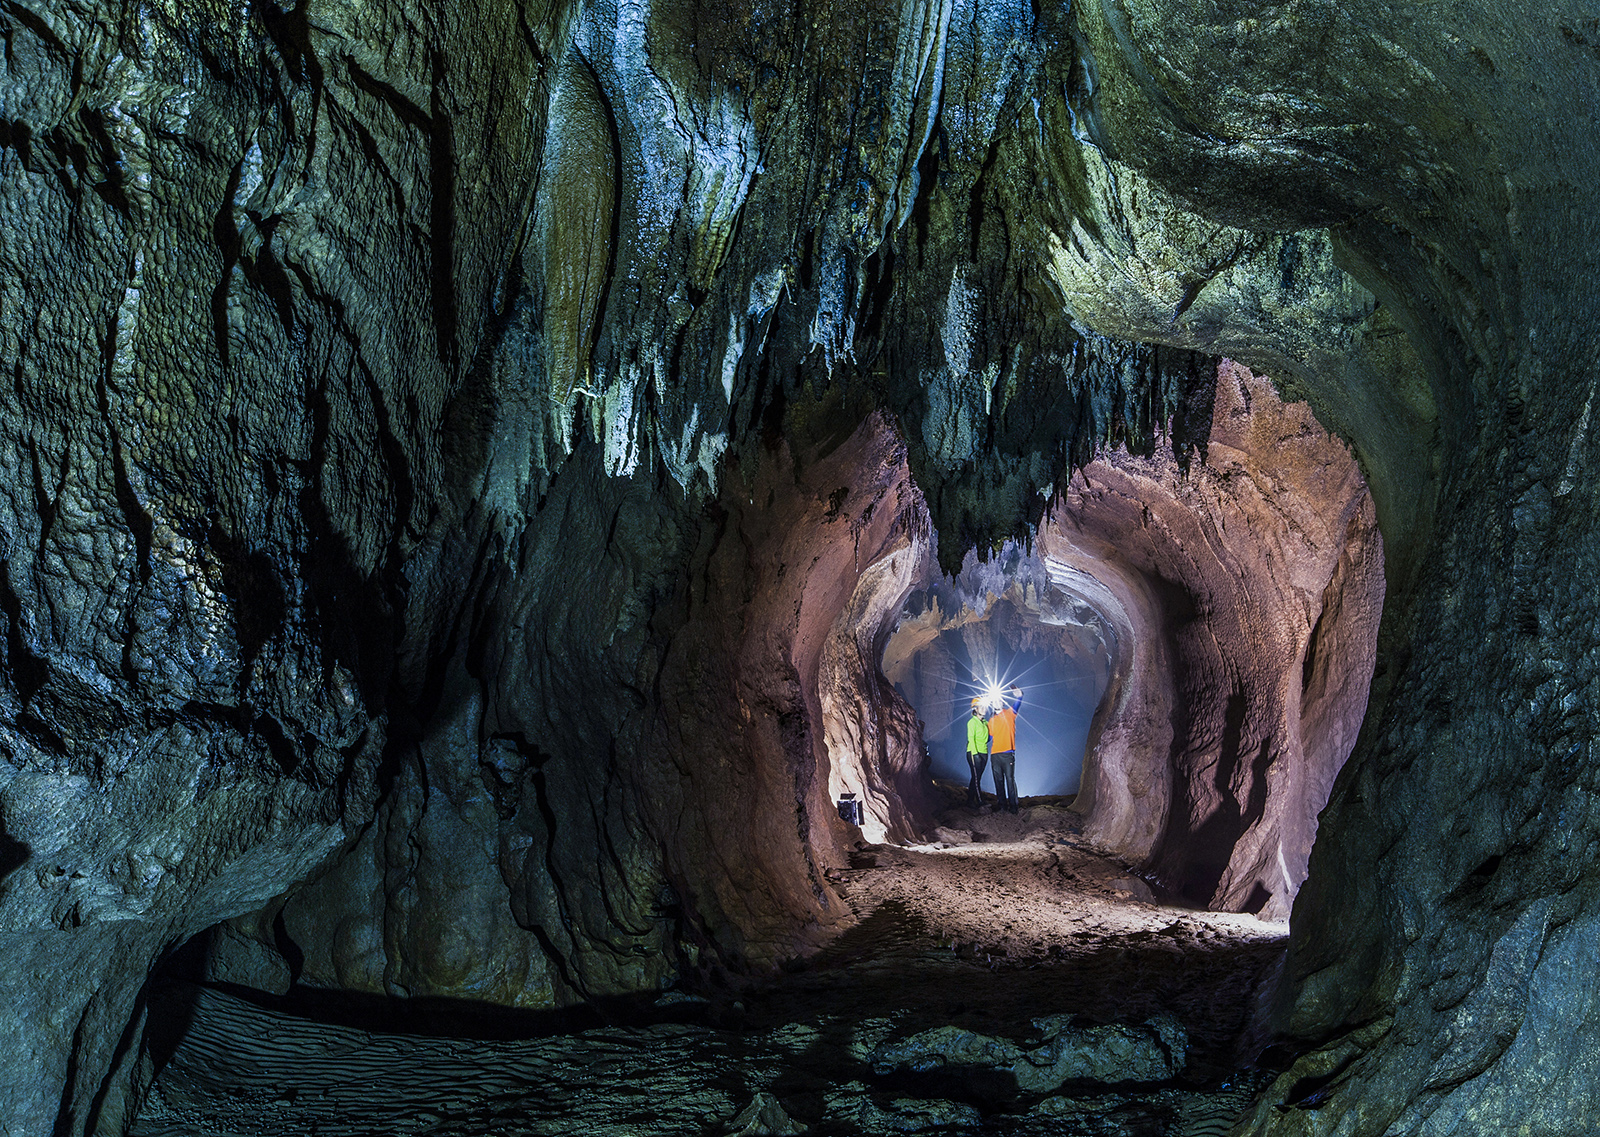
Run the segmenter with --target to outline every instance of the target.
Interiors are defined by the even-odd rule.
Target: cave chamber
[[[928,3],[305,0],[293,6],[14,2],[0,13],[0,849],[0,1130],[29,1137],[186,1133],[225,1115],[235,1132],[665,1132],[1166,1131],[1223,1123],[1260,1135],[1572,1131],[1597,1091],[1600,611],[1594,399],[1599,29],[1590,15],[1512,3]],[[1095,689],[1074,800],[1031,845],[1003,818],[944,825],[921,726],[959,671],[1042,651]],[[1190,906],[1158,927],[1140,920],[1139,872]],[[1082,907],[1031,903],[1070,888]]]
[[[965,782],[965,725],[970,703],[997,679],[1026,688],[1017,776],[1020,794],[1074,794],[1087,839],[1146,871],[1163,889],[1187,902],[1285,920],[1304,876],[1319,813],[1356,737],[1366,706],[1384,592],[1382,543],[1373,502],[1351,454],[1317,426],[1306,407],[1283,404],[1266,380],[1227,360],[1220,369],[1205,447],[1182,465],[1169,445],[1141,458],[1121,449],[1103,453],[1076,473],[1043,519],[1030,549],[1009,543],[987,562],[968,552],[958,573],[913,593],[883,649],[883,673],[918,711],[933,774]]]
[[[996,690],[1022,687],[1027,709],[1020,726],[1030,759],[1017,770],[1018,793],[1023,796],[1076,795],[1092,720],[1111,675],[1117,645],[1096,609],[1054,587],[1037,558],[1026,558],[1019,546],[1009,545],[991,562],[980,562],[970,553],[955,580],[912,594],[884,648],[883,673],[918,712],[932,776],[963,783],[970,777],[965,757],[968,720],[973,699],[983,700],[985,714]],[[1003,569],[990,582],[972,583],[990,563]]]

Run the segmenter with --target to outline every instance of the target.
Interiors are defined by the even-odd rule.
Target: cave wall
[[[5,1034],[14,1043],[0,1073],[0,1125],[17,1134],[120,1128],[130,1107],[111,1068],[136,1059],[142,978],[164,951],[221,919],[257,909],[312,873],[372,816],[404,602],[402,570],[446,490],[445,409],[490,320],[492,283],[525,215],[544,112],[535,98],[552,12],[469,2],[417,22],[399,7],[306,9],[173,5],[19,5],[7,10],[0,169],[0,350],[12,379],[0,395],[0,587],[6,619],[0,688],[0,816],[6,850],[0,900]]]
[[[904,835],[920,795],[920,741],[900,699],[856,674],[831,674],[875,657],[872,613],[897,609],[912,570],[926,562],[930,531],[922,498],[910,483],[902,441],[876,416],[824,455],[791,456],[786,445],[762,458],[749,482],[732,475],[704,518],[638,476],[622,480],[605,474],[599,449],[591,446],[552,486],[544,508],[515,539],[516,559],[508,565],[470,517],[450,538],[418,606],[432,609],[437,642],[418,648],[430,665],[410,694],[428,724],[399,758],[398,781],[356,850],[282,907],[283,926],[304,957],[305,986],[538,1007],[663,988],[689,974],[763,969],[812,949],[851,920],[822,873],[842,861],[850,831],[831,805],[843,785],[874,804],[872,828]]]
[[[1333,1074],[1328,1106],[1259,1115],[1262,1131],[1365,1133],[1456,1118],[1482,1129],[1559,1124],[1593,1086],[1585,947],[1593,930],[1594,487],[1592,441],[1595,24],[1527,3],[1438,6],[1125,0],[1036,10],[1029,5],[593,3],[587,7],[304,0],[292,7],[11,3],[0,95],[0,359],[0,576],[0,922],[7,1036],[0,1111],[16,1133],[116,1132],[128,1118],[143,979],[167,949],[225,918],[252,944],[268,911],[347,938],[306,964],[390,991],[452,988],[526,1002],[661,980],[671,958],[760,963],[828,932],[813,868],[845,835],[825,819],[824,708],[807,704],[808,674],[748,698],[752,754],[809,753],[816,764],[709,774],[737,723],[724,699],[764,619],[791,628],[748,674],[765,684],[827,637],[866,563],[762,538],[763,557],[838,558],[805,620],[764,603],[731,517],[761,528],[758,480],[836,452],[877,409],[894,420],[946,563],[1024,532],[1070,469],[1120,445],[1145,456],[1168,423],[1180,457],[1208,435],[1217,354],[1270,374],[1351,442],[1372,486],[1389,576],[1372,702],[1355,756],[1335,785],[1299,905],[1279,1024],[1308,1055],[1287,1080]],[[711,850],[746,797],[794,802],[793,838],[731,885]],[[491,954],[462,941],[436,894],[467,891]],[[824,519],[844,479],[796,492],[782,517]],[[852,512],[874,554],[899,549],[892,522]],[[494,668],[536,677],[535,694],[484,684]],[[907,740],[895,711],[873,737]]]
[[[1298,379],[1329,423],[1350,437],[1373,482],[1391,567],[1373,696],[1358,748],[1335,785],[1299,898],[1280,1022],[1297,1046],[1320,1042],[1264,1099],[1254,1119],[1255,1132],[1564,1131],[1592,1093],[1590,985],[1571,966],[1594,921],[1591,786],[1593,595],[1584,587],[1593,557],[1592,438],[1588,411],[1594,349],[1588,280],[1595,257],[1593,149],[1586,142],[1597,76],[1594,20],[1525,5],[1399,10],[1373,5],[1305,4],[1260,13],[1243,5],[1126,3],[1076,9],[1097,78],[1095,140],[1209,219],[1255,230],[1331,224],[1333,258],[1363,283],[1408,341],[1416,370],[1385,396],[1350,368]],[[1315,1111],[1273,1109],[1304,1076],[1328,1079]],[[1416,510],[1393,511],[1389,503],[1424,486]],[[1417,411],[1381,420],[1397,395]],[[1112,335],[1133,329],[1110,319],[1096,324]]]
[[[1373,500],[1348,449],[1320,428],[1305,405],[1280,402],[1269,381],[1230,361],[1221,364],[1205,457],[1182,469],[1170,451],[1139,459],[1124,452],[1105,454],[1076,473],[1039,533],[1041,553],[1061,584],[1105,605],[1117,635],[1116,680],[1091,750],[1079,803],[1085,835],[1127,859],[1147,865],[1165,886],[1199,904],[1285,920],[1300,885],[1329,786],[1350,752],[1365,712],[1384,592],[1384,556]]]

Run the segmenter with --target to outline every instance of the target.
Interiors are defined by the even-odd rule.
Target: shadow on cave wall
[[[1172,854],[1184,863],[1183,895],[1204,904],[1216,895],[1228,869],[1238,838],[1266,819],[1268,776],[1274,757],[1271,742],[1264,739],[1252,755],[1242,750],[1248,703],[1244,692],[1235,690],[1227,698],[1217,759],[1205,799],[1219,804],[1196,826],[1191,827]],[[1239,900],[1237,910],[1259,915],[1274,894],[1258,879],[1249,893]],[[1174,805],[1180,816],[1195,816],[1203,802],[1192,800],[1181,781]],[[1234,795],[1236,786],[1250,787],[1243,802]]]

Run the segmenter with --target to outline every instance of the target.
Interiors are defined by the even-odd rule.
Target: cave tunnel
[[[925,568],[932,581],[911,591],[883,641],[881,675],[915,712],[931,775],[958,783],[968,780],[965,725],[971,700],[996,684],[1021,686],[1027,706],[1019,722],[1017,780],[1021,797],[1071,794],[1087,840],[1148,874],[1166,894],[1192,904],[1285,921],[1305,873],[1319,814],[1365,714],[1384,590],[1382,545],[1371,496],[1352,456],[1301,408],[1285,405],[1263,378],[1226,361],[1219,370],[1206,454],[1182,469],[1170,448],[1142,458],[1120,451],[1105,454],[1076,474],[1028,547],[1010,541],[987,561],[968,550],[956,576]],[[889,830],[874,819],[866,825],[880,840]]]
[[[967,725],[972,699],[990,700],[992,691],[1017,685],[1024,690],[1029,712],[1020,726],[1030,758],[1015,774],[1021,796],[1077,794],[1091,721],[1107,687],[1113,664],[1114,643],[1099,613],[1040,579],[1030,588],[1008,582],[1003,596],[983,595],[970,607],[960,596],[925,590],[912,594],[885,648],[883,670],[896,689],[917,711],[933,775],[952,781],[967,781]],[[1008,548],[999,555],[1002,562],[1020,560],[1017,550]]]
[[[1587,1132],[1600,1083],[1600,748],[1600,453],[1597,449],[1600,23],[1524,0],[1074,3],[767,0],[305,0],[284,4],[7,0],[0,15],[0,1023],[0,1132],[31,1137],[430,1134],[1242,1134],[1281,1137]],[[966,806],[958,731],[966,682],[1020,681],[1020,813]]]

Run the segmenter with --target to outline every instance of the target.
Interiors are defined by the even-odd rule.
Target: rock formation
[[[1171,457],[1109,453],[1075,473],[1061,502],[1041,527],[1040,546],[1056,580],[1104,606],[1119,650],[1111,690],[1100,713],[1078,807],[1086,814],[1086,835],[1131,861],[1148,863],[1166,886],[1202,905],[1287,919],[1335,775],[1349,755],[1366,706],[1383,592],[1383,556],[1373,502],[1347,450],[1317,427],[1305,405],[1286,406],[1250,371],[1225,360],[1221,367],[1206,456],[1181,472]]]
[[[1287,920],[1334,777],[1350,753],[1366,707],[1383,596],[1383,553],[1373,501],[1348,450],[1319,427],[1305,405],[1284,406],[1265,379],[1226,359],[1220,365],[1204,456],[1184,465],[1164,446],[1144,458],[1110,450],[1072,475],[1064,494],[1039,525],[1036,556],[1012,548],[982,565],[971,555],[960,574],[917,595],[884,652],[883,671],[919,704],[953,706],[958,734],[971,673],[995,674],[994,641],[1048,637],[1055,652],[1098,679],[1085,773],[1076,808],[1086,815],[1085,835],[1112,854],[1149,869],[1168,889],[1201,905]]]
[[[145,980],[178,945],[209,934],[216,976],[537,1006],[770,967],[829,938],[842,917],[823,870],[857,834],[832,813],[833,794],[857,786],[883,836],[909,833],[919,810],[915,719],[875,666],[902,600],[929,572],[1031,535],[1072,564],[1077,507],[1119,524],[1117,500],[1175,500],[1199,457],[1220,481],[1258,474],[1229,441],[1274,423],[1210,419],[1242,365],[1271,378],[1351,447],[1370,486],[1387,578],[1373,681],[1358,742],[1318,823],[1276,1020],[1296,1064],[1261,1101],[1257,1132],[1560,1131],[1593,1095],[1595,880],[1596,534],[1593,94],[1600,79],[1600,22],[1522,1],[1435,6],[1115,0],[1079,5],[596,0],[590,4],[320,0],[228,6],[17,0],[0,10],[0,363],[0,942],[4,952],[0,1126],[16,1134],[122,1132],[144,1086]],[[1257,659],[1204,648],[1209,619],[1236,641],[1247,610],[1198,570],[1180,589],[1207,602],[1150,667],[1211,659],[1170,688],[1219,739],[1181,754],[1167,792],[1205,807],[1243,801],[1297,731],[1307,773],[1266,788],[1280,825],[1233,817],[1186,886],[1245,904],[1278,857],[1296,878],[1315,807],[1361,705],[1357,642],[1372,613],[1375,541],[1363,506],[1317,540],[1316,574],[1267,573],[1284,618]],[[1172,592],[1133,597],[1161,541],[1221,530],[1228,494],[1130,545],[1121,601],[1131,627],[1176,620]],[[1180,876],[1165,830],[1110,799],[1120,718],[1106,717],[1092,820]]]

